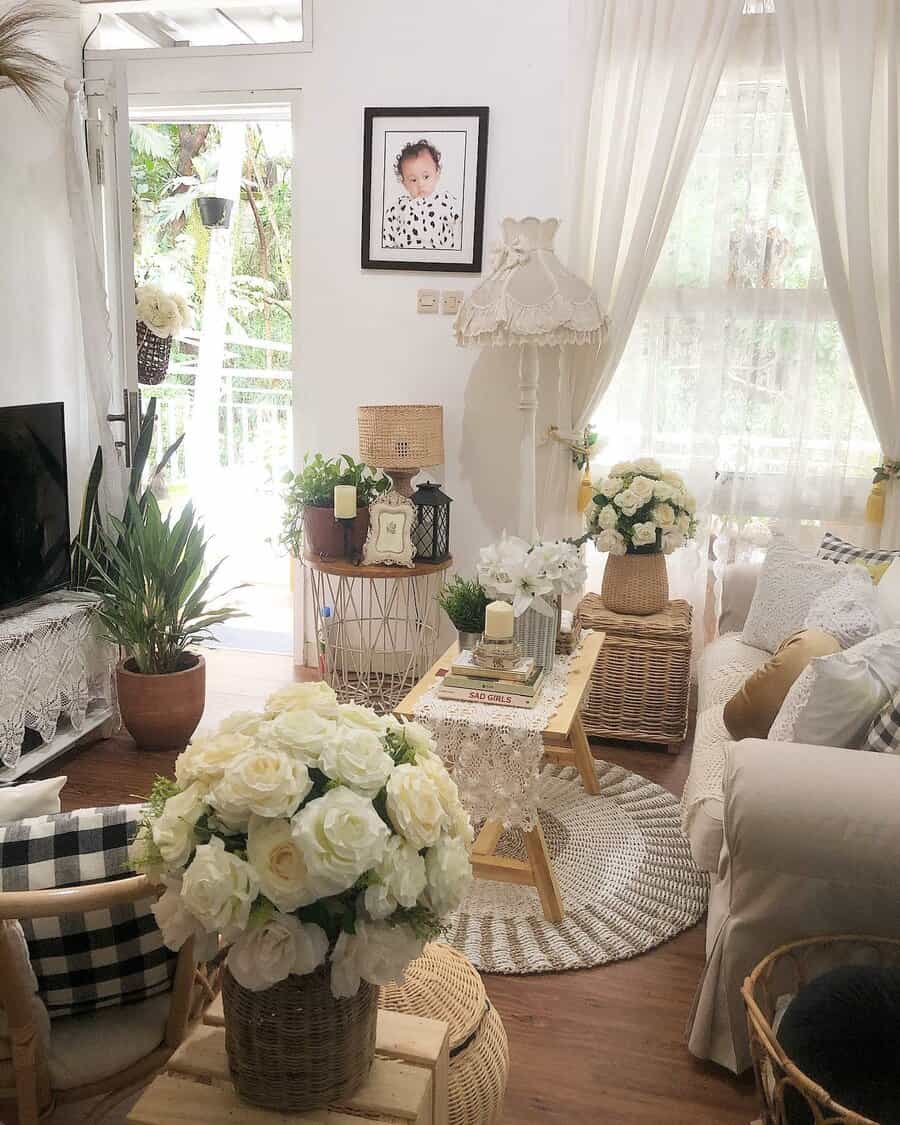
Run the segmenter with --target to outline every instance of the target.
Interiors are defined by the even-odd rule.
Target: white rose
[[[611,504],[606,504],[599,512],[597,516],[597,525],[603,530],[615,529],[619,516],[615,509]]]
[[[404,764],[394,770],[387,784],[387,810],[389,818],[397,831],[419,850],[436,843],[448,820],[437,783],[429,773],[418,765]]]
[[[655,523],[651,521],[636,523],[633,527],[631,537],[633,545],[636,547],[655,544],[657,533],[657,527]]]
[[[368,800],[345,787],[341,786],[308,803],[293,820],[294,836],[302,850],[312,878],[323,887],[322,895],[337,894],[351,887],[362,874],[380,863],[391,832]]]
[[[311,789],[312,784],[306,764],[284,752],[264,745],[255,745],[232,760],[225,773],[212,789],[210,799],[217,817],[231,828],[244,828],[252,813],[270,817],[284,817],[293,814]]]
[[[258,894],[258,883],[249,865],[234,854],[227,852],[221,838],[213,837],[208,844],[198,846],[193,859],[183,875],[181,893],[184,907],[209,932],[219,932],[228,940],[234,937],[246,927],[251,907]]]
[[[426,852],[425,861],[428,886],[428,897],[432,910],[439,916],[446,915],[459,907],[470,887],[473,879],[468,847],[462,840],[444,836]]]
[[[685,536],[689,534],[691,525],[691,518],[688,514],[684,513],[677,517],[676,522],[677,529]]]
[[[188,939],[202,940],[205,936],[205,931],[196,918],[186,910],[181,894],[182,878],[162,877],[166,889],[160,898],[150,907],[162,935],[165,944],[170,950],[179,951]]]
[[[205,787],[198,780],[180,793],[168,798],[160,815],[152,822],[152,838],[163,859],[170,868],[180,868],[186,864],[194,847],[194,829],[198,819],[208,810],[204,799]]]
[[[336,735],[337,725],[334,720],[326,718],[313,710],[290,710],[279,713],[265,728],[262,734],[263,739],[270,745],[275,746],[310,765],[319,767],[321,753],[324,747]]]
[[[640,502],[638,506],[642,506],[653,499],[655,482],[646,476],[636,476],[632,481],[629,487],[632,493],[637,497]]]
[[[250,736],[255,736],[266,721],[260,713],[251,711],[238,711],[225,718],[219,725],[217,729],[217,735],[230,734],[238,734]]]
[[[435,785],[441,804],[447,817],[447,823],[453,835],[468,836],[471,832],[468,814],[462,806],[459,796],[458,787],[439,757],[436,755],[418,762],[419,766]]]
[[[653,519],[658,526],[664,529],[672,528],[675,523],[675,512],[671,505],[665,503],[661,503],[654,506],[652,513]]]
[[[426,862],[413,845],[393,834],[388,841],[383,857],[374,871],[378,881],[367,888],[364,898],[365,908],[373,919],[380,920],[389,916],[400,906],[408,908],[414,907],[426,884]]]
[[[673,471],[664,471],[661,475],[662,480],[668,483],[677,489],[684,489],[684,481],[681,475]]]
[[[670,554],[681,547],[684,542],[684,537],[680,531],[676,530],[669,530],[662,533],[662,549],[665,554]]]
[[[417,722],[408,722],[402,725],[402,731],[409,746],[418,760],[427,758],[435,753],[435,740],[430,730],[422,724]]]
[[[639,473],[659,478],[662,474],[663,470],[659,462],[653,458],[646,457],[638,459],[634,463],[634,470]]]
[[[262,892],[278,909],[289,912],[314,902],[326,892],[311,876],[305,855],[294,834],[291,822],[285,819],[251,816],[249,824],[247,842],[247,857]]]
[[[196,737],[177,758],[175,764],[175,776],[179,785],[186,786],[195,781],[200,781],[209,787],[219,780],[232,760],[253,745],[253,740],[245,734],[226,732],[220,734]]]
[[[655,500],[662,502],[666,502],[672,499],[675,491],[672,485],[663,481],[658,481],[654,483],[653,495]]]
[[[386,752],[379,736],[370,730],[350,727],[339,727],[335,735],[322,749],[319,765],[327,776],[348,786],[370,799],[374,798],[385,785],[394,767],[394,761]]]
[[[633,462],[623,461],[612,466],[609,471],[609,477],[621,477],[627,474],[633,473],[637,471]]]
[[[375,985],[383,985],[402,980],[408,964],[421,954],[424,944],[407,925],[391,925],[386,922],[358,922],[354,934],[341,933],[331,957],[331,991],[336,998],[351,997],[357,993],[361,979]]]
[[[621,477],[613,476],[608,476],[597,484],[596,491],[608,498],[610,498],[618,494],[623,488],[624,482]]]
[[[341,724],[362,729],[383,736],[392,726],[392,716],[378,714],[371,709],[352,703],[338,705],[338,719]]]
[[[618,531],[610,530],[604,530],[595,538],[595,544],[599,552],[606,552],[613,555],[624,555],[627,549],[624,538]]]
[[[689,514],[693,515],[696,510],[696,499],[691,493],[685,493],[682,505]]]
[[[265,704],[265,717],[271,719],[284,711],[301,709],[314,711],[326,718],[337,718],[337,698],[332,688],[323,681],[310,681],[292,684],[268,697]]]
[[[633,516],[637,510],[643,503],[638,495],[629,488],[627,488],[614,497],[613,502],[626,516]]]
[[[248,929],[238,937],[228,952],[226,964],[237,983],[251,991],[262,991],[284,980],[291,974],[302,975],[310,973],[324,961],[328,948],[328,939],[323,929],[313,924],[305,924],[292,915],[279,913],[259,924]]]

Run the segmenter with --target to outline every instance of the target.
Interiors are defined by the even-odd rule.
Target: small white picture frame
[[[415,508],[411,501],[395,491],[391,491],[369,506],[370,525],[363,551],[363,564],[374,566],[402,566],[412,568],[414,564],[414,550],[412,534],[415,518]]]

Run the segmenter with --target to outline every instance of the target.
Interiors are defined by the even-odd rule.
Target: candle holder
[[[478,666],[495,670],[512,670],[522,658],[522,650],[520,645],[514,638],[504,639],[492,639],[485,636],[475,648],[472,659],[474,664]]]
[[[342,526],[343,536],[343,556],[347,559],[355,566],[359,566],[361,559],[361,552],[357,549],[353,549],[352,544],[352,534],[355,523],[355,517],[335,517],[337,522]]]

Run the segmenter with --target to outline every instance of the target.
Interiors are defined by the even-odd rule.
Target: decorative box
[[[662,612],[646,616],[622,615],[606,610],[598,594],[587,594],[579,606],[578,617],[583,627],[604,632],[605,638],[582,705],[582,718],[587,734],[612,739],[674,745],[683,741],[687,732],[691,669],[692,613],[690,604],[683,600],[670,601]]]

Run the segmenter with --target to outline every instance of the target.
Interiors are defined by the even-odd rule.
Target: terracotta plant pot
[[[311,556],[328,559],[340,559],[345,557],[343,526],[335,520],[333,507],[306,507],[303,512],[304,550]],[[350,542],[351,553],[356,552],[361,553],[369,528],[369,508],[359,508],[351,531]]]
[[[140,749],[151,751],[179,751],[184,749],[199,724],[205,706],[205,661],[202,655],[186,653],[192,663],[180,671],[167,674],[153,675],[136,672],[132,659],[123,660],[117,665],[116,676],[119,708],[123,724]]]
[[[608,555],[602,581],[601,596],[604,607],[611,612],[629,615],[648,615],[661,612],[667,605],[669,591],[665,556],[658,552],[644,554]]]

